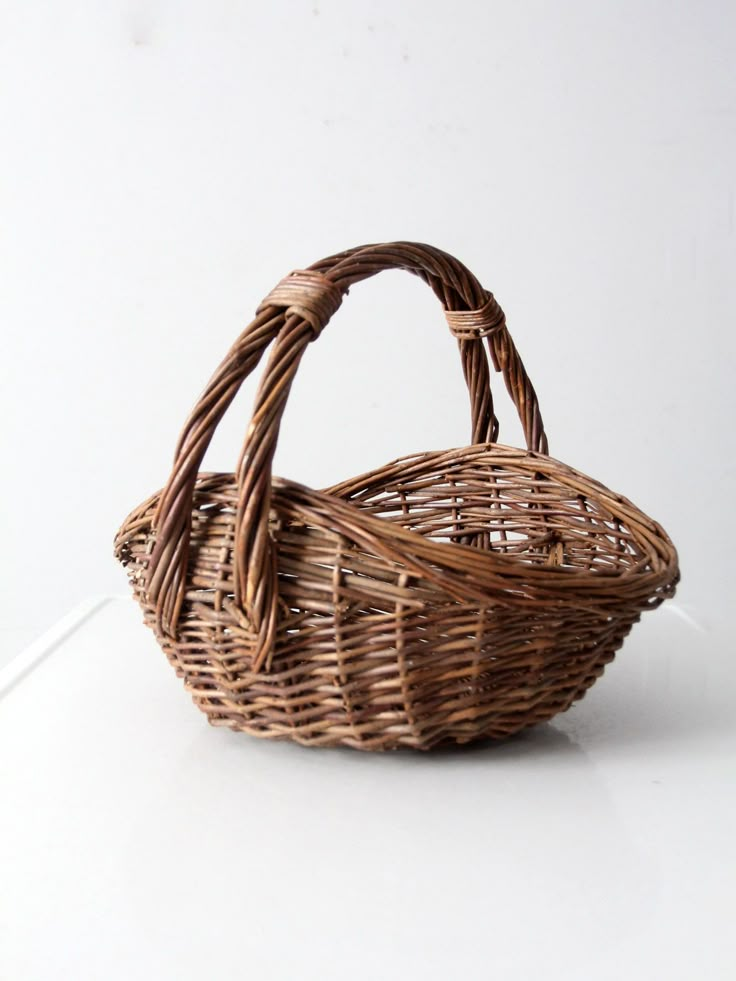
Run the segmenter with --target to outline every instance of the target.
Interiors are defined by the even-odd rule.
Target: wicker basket
[[[455,258],[423,244],[398,243],[354,248],[285,277],[268,296],[215,373],[184,428],[167,485],[128,516],[115,541],[116,556],[126,566],[135,595],[168,658],[211,723],[265,737],[374,750],[406,746],[424,750],[443,742],[505,737],[567,709],[599,677],[641,613],[673,594],[678,577],[677,554],[665,531],[622,496],[550,457],[537,399],[494,297]],[[289,389],[308,344],[316,339],[352,285],[390,267],[421,276],[438,297],[457,342],[472,406],[472,446],[406,457],[321,492],[271,475],[271,465]],[[217,425],[241,385],[273,342],[236,473],[199,473],[200,464]],[[486,347],[519,412],[528,450],[498,446]]]

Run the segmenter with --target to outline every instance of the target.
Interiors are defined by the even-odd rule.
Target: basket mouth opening
[[[437,543],[452,546],[462,545],[493,554],[524,566],[607,575],[661,574],[664,565],[677,564],[674,549],[662,528],[623,496],[549,456],[495,444],[478,445],[405,457],[329,488],[323,492],[349,502],[363,513]]]
[[[608,618],[621,608],[649,610],[671,595],[678,580],[677,553],[663,529],[626,499],[553,458],[493,443],[406,457],[320,492],[280,478],[273,479],[272,536],[278,550],[279,575],[285,585],[292,571],[319,587],[329,608],[334,573],[348,576],[356,594],[370,598],[370,607],[387,595],[394,602],[473,602],[484,608],[491,602],[533,611],[570,609]],[[234,473],[199,473],[195,489],[190,560],[195,592],[227,591],[232,568],[238,488]],[[115,545],[138,589],[145,591],[147,566],[153,535],[152,520],[159,495],[154,495],[130,514]]]

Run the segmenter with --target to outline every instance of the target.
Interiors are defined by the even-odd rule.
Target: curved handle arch
[[[256,396],[253,414],[236,470],[238,489],[233,571],[235,608],[243,613],[243,625],[253,638],[253,671],[265,664],[273,647],[277,617],[277,572],[275,546],[268,530],[271,501],[272,462],[288,394],[306,346],[319,335],[352,285],[386,269],[399,268],[419,276],[429,285],[442,304],[450,329],[458,340],[463,369],[470,396],[473,443],[496,442],[498,430],[490,387],[489,367],[482,341],[485,337],[495,369],[501,372],[521,420],[528,448],[547,454],[547,441],[534,389],[505,325],[503,312],[493,297],[459,261],[438,249],[417,243],[401,242],[358,247],[322,260],[283,279],[260,305],[256,316],[226,355],[194,408],[179,439],[171,475],[161,494],[154,520],[156,539],[149,565],[147,591],[156,611],[157,627],[175,637],[185,591],[194,488],[202,459],[218,423],[246,377],[251,373],[272,341],[273,347]]]

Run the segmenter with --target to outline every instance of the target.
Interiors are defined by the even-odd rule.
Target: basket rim
[[[628,499],[590,476],[548,455],[495,443],[485,443],[410,454],[321,490],[281,477],[273,477],[272,517],[278,522],[290,521],[341,534],[365,550],[405,565],[409,572],[431,581],[451,598],[510,606],[575,608],[610,616],[623,604],[645,610],[657,605],[671,594],[680,577],[676,549],[662,526]],[[398,475],[414,475],[434,466],[476,461],[524,471],[549,471],[551,479],[598,502],[626,521],[644,555],[636,565],[618,569],[539,565],[522,561],[515,555],[492,550],[480,550],[464,544],[433,539],[369,513],[349,496],[372,482],[383,483],[393,467]],[[194,496],[222,482],[237,483],[235,473],[198,472]],[[160,496],[159,491],[137,506],[126,519],[115,541],[121,541],[130,523],[137,523]]]
[[[274,505],[277,511],[302,511],[319,526],[334,530],[334,519],[360,525],[372,537],[385,535],[386,520],[370,514],[347,495],[369,485],[374,475],[381,474],[381,483],[386,483],[386,471],[395,466],[398,474],[413,475],[436,464],[481,461],[514,468],[544,472],[550,470],[552,479],[602,504],[625,520],[645,555],[640,563],[621,569],[584,569],[561,566],[534,565],[521,561],[514,554],[479,550],[460,543],[431,540],[413,530],[391,524],[391,538],[410,550],[413,546],[424,555],[428,544],[432,553],[431,560],[448,572],[472,573],[474,582],[464,582],[463,588],[486,598],[500,587],[506,592],[524,586],[533,590],[533,602],[544,601],[547,585],[554,594],[553,602],[560,603],[560,592],[590,590],[592,606],[596,594],[610,592],[613,583],[630,585],[633,595],[642,594],[642,608],[649,608],[653,592],[675,585],[679,577],[678,554],[664,528],[625,496],[611,490],[599,481],[546,454],[493,443],[480,443],[457,448],[404,455],[387,464],[318,491],[284,478],[273,477]],[[295,508],[295,494],[300,505]]]

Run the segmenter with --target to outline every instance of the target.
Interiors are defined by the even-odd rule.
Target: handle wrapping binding
[[[294,270],[278,283],[258,307],[257,313],[268,307],[285,308],[284,317],[298,316],[307,321],[313,329],[314,340],[318,337],[324,327],[341,305],[344,292],[325,275],[316,270]]]
[[[488,292],[486,301],[480,309],[468,310],[452,310],[444,309],[445,317],[452,333],[459,340],[474,340],[491,336],[495,331],[505,328],[505,315],[492,293]]]

